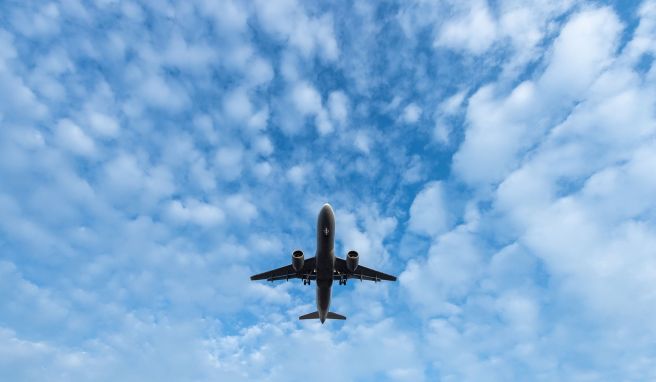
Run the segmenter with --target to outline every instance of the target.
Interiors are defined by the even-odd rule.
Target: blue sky
[[[363,381],[656,380],[656,112],[656,1],[403,1],[346,3],[283,1],[65,1],[57,2],[0,2],[0,379],[10,381],[297,381]],[[397,283],[356,283],[334,288],[332,309],[349,317],[346,322],[298,322],[297,316],[314,310],[314,290],[297,282],[273,284],[249,282],[248,275],[289,263],[294,248],[313,255],[316,214],[325,201],[335,207],[338,255],[357,248],[361,263],[400,276]]]

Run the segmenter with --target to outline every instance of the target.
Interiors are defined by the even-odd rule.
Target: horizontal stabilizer
[[[320,319],[318,311],[317,311],[303,315],[299,317],[299,320],[316,319]],[[332,312],[328,312],[326,318],[328,319],[345,320],[346,318],[345,316]]]
[[[303,315],[299,317],[299,320],[315,319],[319,319],[319,315],[318,311],[317,311]]]

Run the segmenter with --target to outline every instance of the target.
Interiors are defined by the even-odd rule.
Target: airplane
[[[335,219],[332,207],[326,203],[319,212],[317,224],[317,247],[315,256],[304,260],[304,253],[300,250],[293,251],[291,264],[266,272],[251,276],[250,280],[266,280],[271,282],[279,280],[287,280],[297,278],[303,280],[303,285],[310,285],[312,280],[316,280],[316,297],[317,311],[300,316],[298,320],[319,319],[322,324],[328,319],[345,320],[345,316],[329,311],[333,281],[337,280],[340,285],[346,285],[347,279],[355,279],[378,282],[383,280],[390,281],[396,281],[396,277],[359,265],[359,253],[351,249],[344,260],[334,255]]]

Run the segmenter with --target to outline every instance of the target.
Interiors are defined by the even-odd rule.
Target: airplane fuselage
[[[359,265],[359,254],[354,250],[348,251],[345,259],[336,257],[334,248],[335,232],[335,217],[332,208],[329,204],[325,204],[319,212],[317,222],[317,242],[315,256],[305,259],[302,250],[295,250],[292,254],[291,264],[251,276],[251,280],[264,280],[271,281],[295,279],[302,279],[304,285],[310,285],[312,280],[316,280],[316,299],[317,311],[299,316],[299,320],[318,319],[323,323],[328,319],[339,320],[346,320],[344,315],[329,311],[333,281],[337,279],[340,285],[346,285],[347,279],[356,279],[377,282],[382,280],[395,281],[397,277]]]
[[[325,204],[322,208],[318,216],[317,225],[317,238],[316,261],[316,296],[317,310],[319,314],[319,318],[322,323],[324,322],[328,313],[331,299],[331,292],[332,288],[335,263],[334,242],[335,220],[333,211],[330,205]]]

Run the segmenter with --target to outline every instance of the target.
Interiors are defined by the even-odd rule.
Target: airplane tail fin
[[[317,311],[303,315],[299,317],[299,320],[316,319],[320,319],[318,311]],[[345,316],[332,312],[328,312],[326,318],[327,319],[345,320],[346,318]]]

